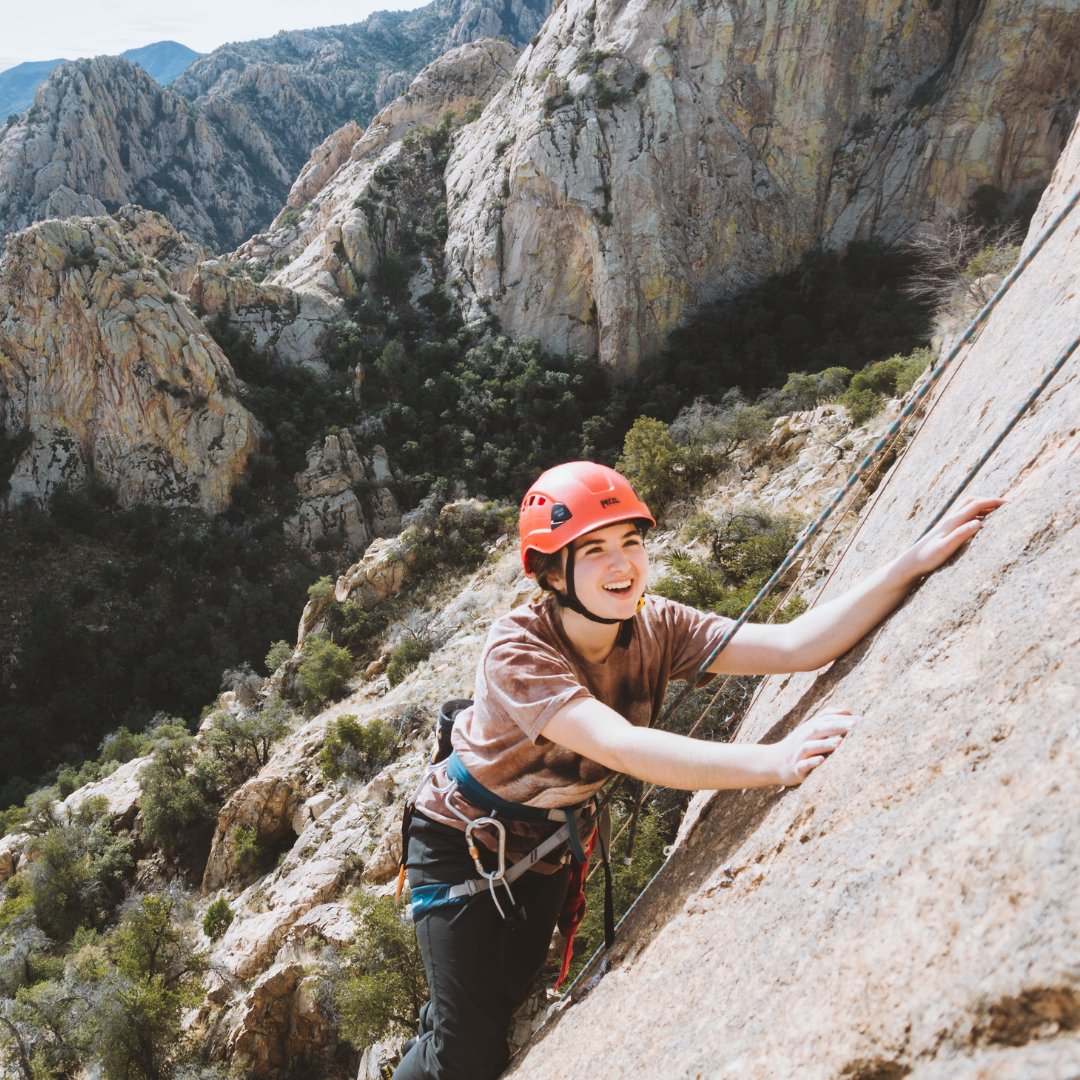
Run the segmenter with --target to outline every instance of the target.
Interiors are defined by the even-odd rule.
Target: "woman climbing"
[[[544,590],[541,598],[498,619],[490,630],[475,681],[475,702],[458,714],[452,732],[453,754],[430,769],[414,800],[406,857],[415,923],[431,996],[420,1015],[420,1035],[409,1044],[394,1079],[484,1080],[498,1075],[508,1062],[507,1033],[510,1020],[543,963],[576,860],[595,831],[589,800],[613,772],[678,789],[730,789],[799,784],[837,748],[856,717],[835,707],[802,723],[777,744],[717,744],[655,729],[669,680],[693,678],[730,621],[645,592],[648,570],[643,534],[656,522],[622,475],[602,465],[576,461],[547,470],[532,486],[520,506],[519,535],[524,570]],[[708,670],[712,673],[765,674],[817,669],[846,652],[895,608],[919,578],[937,568],[973,535],[1001,500],[969,499],[919,542],[842,596],[781,625],[744,625]]]

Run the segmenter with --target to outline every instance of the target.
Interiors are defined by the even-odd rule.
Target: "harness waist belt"
[[[578,863],[587,861],[576,823],[576,813],[589,803],[587,802],[568,807],[547,810],[505,800],[477,781],[468,771],[455,750],[446,760],[447,776],[456,784],[459,791],[469,802],[493,815],[497,813],[513,819],[537,822],[554,821],[567,823],[569,844],[574,858]]]
[[[461,761],[455,750],[446,760],[447,776],[457,784],[458,789],[465,798],[476,806],[492,813],[497,812],[507,817],[519,820],[539,822],[553,820],[561,822],[566,820],[565,809],[548,810],[505,800],[484,786],[471,775]],[[575,810],[580,807],[567,808]]]

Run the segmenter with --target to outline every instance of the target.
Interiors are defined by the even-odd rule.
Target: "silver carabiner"
[[[465,830],[465,837],[468,848],[478,872],[482,877],[489,881],[499,881],[504,877],[506,868],[505,854],[506,844],[506,836],[505,827],[502,822],[492,817],[482,817],[470,820]],[[480,858],[480,851],[472,835],[475,828],[489,825],[495,829],[497,837],[497,854],[498,862],[496,870],[489,872],[485,870]]]
[[[466,844],[478,873],[488,884],[493,901],[501,917],[505,920],[507,916],[499,902],[495,889],[496,884],[500,884],[505,889],[512,905],[516,902],[509,884],[505,879],[506,865],[506,836],[505,827],[502,822],[492,817],[479,817],[468,822],[465,832]],[[486,871],[480,859],[480,850],[472,835],[475,828],[489,825],[494,828],[497,838],[497,868],[490,872]]]

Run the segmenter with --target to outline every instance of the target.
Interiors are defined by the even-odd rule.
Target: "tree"
[[[103,800],[87,800],[69,820],[50,829],[34,844],[34,858],[27,871],[35,920],[44,932],[57,941],[67,941],[80,925],[101,926],[123,896],[124,888],[133,868],[131,839],[114,835],[103,813]]]
[[[236,714],[220,710],[212,715],[212,723],[206,734],[207,755],[200,767],[202,775],[212,776],[219,795],[223,797],[261,769],[268,762],[272,745],[288,730],[293,715],[286,702],[278,696],[273,696],[257,711],[242,711]]]
[[[204,917],[202,924],[203,931],[211,941],[216,941],[223,935],[234,920],[234,914],[225,897],[219,897],[210,904]]]
[[[672,500],[684,494],[687,489],[687,453],[670,435],[667,425],[659,420],[642,416],[637,419],[625,437],[622,454],[615,466],[629,481],[637,493],[655,514],[660,514]]]
[[[356,894],[350,906],[359,927],[353,943],[330,956],[322,971],[324,989],[331,1011],[345,1040],[355,1048],[361,1049],[388,1036],[415,1031],[419,1009],[427,997],[427,984],[414,928],[405,916],[404,905],[387,896],[377,898],[361,892]]]
[[[154,752],[151,761],[138,773],[142,791],[142,807],[143,835],[151,844],[170,856],[178,855],[190,844],[193,834],[204,833],[215,815],[215,809],[204,787],[199,784],[194,770],[195,741],[180,721],[165,721],[154,728]]]
[[[348,650],[334,644],[328,637],[314,634],[305,640],[296,681],[301,700],[305,705],[316,706],[343,692],[352,673],[352,657]]]
[[[293,648],[287,641],[279,640],[272,643],[264,661],[268,673],[272,674],[293,656]]]
[[[178,901],[170,895],[146,895],[132,901],[106,946],[114,967],[95,983],[89,1022],[94,1034],[94,1053],[108,1080],[164,1080],[183,1048],[182,1010],[197,1003],[201,995],[199,976],[206,968],[206,959],[185,936],[177,924]]]

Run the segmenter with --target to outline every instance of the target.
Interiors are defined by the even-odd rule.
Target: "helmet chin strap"
[[[566,593],[554,590],[555,599],[559,606],[568,608],[596,623],[610,625],[621,624],[616,644],[623,647],[628,646],[632,632],[633,616],[629,619],[608,618],[599,616],[588,610],[577,596],[574,579],[574,550],[571,545],[567,554],[564,576],[566,583]]]

